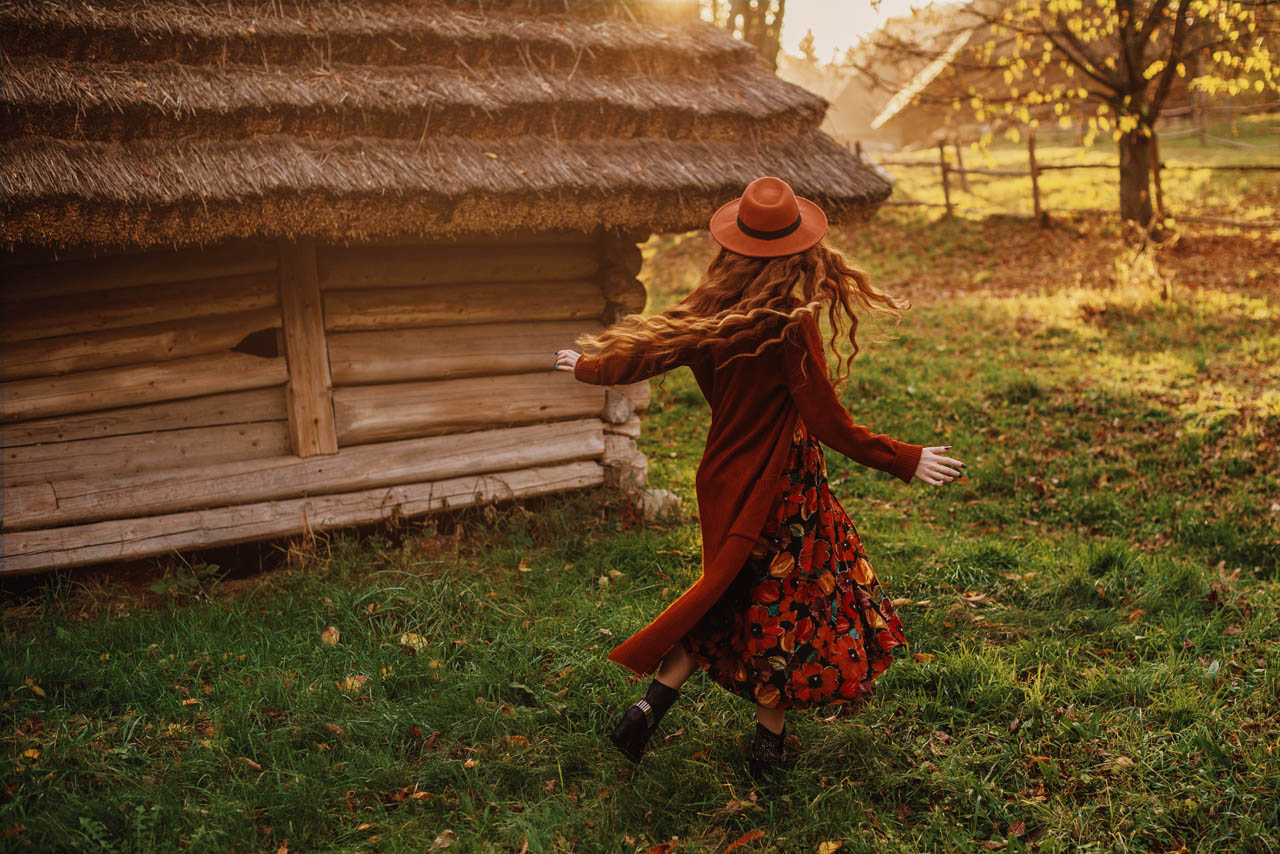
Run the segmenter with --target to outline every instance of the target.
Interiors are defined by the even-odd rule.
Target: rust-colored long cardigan
[[[643,676],[654,672],[667,652],[711,608],[739,572],[757,540],[779,484],[798,416],[819,441],[861,464],[889,473],[910,483],[924,446],[901,442],[856,424],[839,400],[828,376],[826,355],[815,319],[807,314],[802,322],[804,349],[788,340],[770,345],[758,354],[720,365],[741,346],[715,357],[696,347],[663,358],[616,353],[593,357],[581,354],[573,370],[576,380],[599,385],[630,384],[688,364],[711,408],[711,424],[695,481],[702,540],[702,576],[650,623],[613,649],[608,658]],[[759,338],[745,349],[756,348]]]

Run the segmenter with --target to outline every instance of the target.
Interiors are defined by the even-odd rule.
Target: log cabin
[[[762,70],[752,47],[699,20],[695,2],[289,2],[126,0],[105,4],[37,0],[0,7],[2,197],[0,401],[0,573],[23,573],[144,558],[568,490],[643,487],[647,463],[636,445],[649,386],[591,387],[552,367],[556,351],[646,305],[639,244],[653,234],[702,228],[712,211],[760,174],[778,174],[843,222],[867,216],[889,195],[889,185],[818,131],[827,102]]]

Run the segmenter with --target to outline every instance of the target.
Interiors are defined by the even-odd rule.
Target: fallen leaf
[[[340,739],[346,739],[345,733],[342,727],[333,723],[326,723],[324,727]]]
[[[835,840],[837,841],[825,841],[819,844],[817,848],[817,854],[833,854],[842,847],[842,841]]]
[[[472,757],[465,760],[463,764],[464,768],[471,768],[475,766],[479,761]]]
[[[264,770],[262,766],[251,758],[246,757],[238,757],[238,761],[244,764],[254,770],[260,772]]]
[[[182,701],[181,704],[183,706],[190,706],[196,704],[200,702],[198,698],[189,698]]]
[[[406,632],[402,634],[399,641],[402,646],[408,647],[414,650],[421,650],[427,647],[428,643],[427,639],[422,636],[415,633]]]
[[[982,846],[988,850],[998,850],[1006,847],[1008,841],[1002,840],[988,840],[981,842]]]
[[[1012,835],[1016,837],[1020,837],[1026,833],[1026,826],[1024,821],[1019,819],[1010,823],[1006,830],[1006,835]]]
[[[521,559],[517,567],[520,572],[531,572],[532,570],[528,565],[527,559]]]
[[[925,662],[929,662],[934,660],[936,656],[934,654],[924,653],[913,653],[913,658],[918,661]]]
[[[46,697],[46,692],[29,677],[27,677],[25,681],[28,688],[38,697],[42,698]]]
[[[289,854],[288,840],[283,840],[277,849],[276,854]]]
[[[907,598],[895,598],[890,601],[890,604],[897,607],[914,604],[914,600]]]
[[[707,749],[700,749],[696,751],[691,755],[691,759],[705,761],[708,756]]]
[[[1127,617],[1127,621],[1131,623],[1135,622],[1146,612],[1142,609],[1138,608],[1133,610]]]
[[[728,854],[736,848],[750,843],[765,836],[765,831],[758,829],[754,829],[744,834],[735,840],[726,847],[723,854]]]
[[[41,750],[32,748],[25,750],[21,753],[21,757],[31,760],[38,759],[41,754]]]
[[[604,627],[600,627],[599,630],[602,634],[609,635],[611,636],[613,634],[612,631]]]
[[[358,695],[369,677],[365,675],[356,675],[347,677],[342,681],[333,683],[342,691],[350,695]]]
[[[324,643],[330,645],[335,645],[339,642],[340,636],[339,630],[335,627],[331,625],[325,628],[321,634],[321,638]]]
[[[444,829],[436,838],[433,842],[429,850],[436,850],[448,847],[455,841],[455,833],[450,829]]]
[[[374,828],[376,825],[372,823],[362,823],[356,828],[357,832],[362,832]]]

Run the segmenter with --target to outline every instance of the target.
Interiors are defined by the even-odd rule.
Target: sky
[[[781,36],[782,49],[790,54],[799,55],[798,43],[811,28],[815,38],[815,53],[820,61],[831,62],[833,51],[840,56],[861,37],[879,28],[887,18],[910,14],[913,0],[881,0],[878,11],[873,10],[870,0],[787,0]],[[914,5],[918,8],[928,5],[928,0],[914,0]]]

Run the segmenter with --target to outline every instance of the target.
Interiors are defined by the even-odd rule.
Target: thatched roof
[[[274,2],[175,0],[117,0],[110,2],[0,2],[0,193],[6,242],[45,245],[172,246],[251,236],[312,236],[337,240],[551,228],[681,230],[703,226],[713,209],[761,174],[778,174],[839,219],[865,215],[889,194],[889,185],[818,131],[827,102],[762,70],[753,48],[696,19],[696,4],[611,0],[452,0],[448,2]]]

